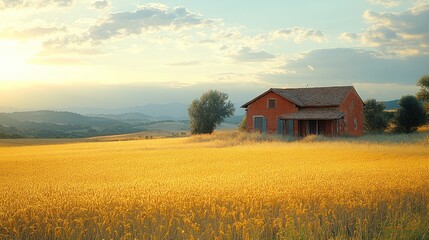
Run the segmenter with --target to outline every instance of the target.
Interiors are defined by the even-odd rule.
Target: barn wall
[[[298,110],[294,104],[280,96],[272,92],[270,92],[255,101],[248,106],[246,114],[247,122],[247,131],[253,131],[253,116],[264,116],[267,121],[267,133],[277,133],[277,121],[280,116],[286,113],[294,113]],[[276,109],[268,109],[268,99],[276,99]],[[295,124],[294,128],[297,129],[296,124]]]
[[[349,135],[354,136],[359,136],[363,134],[364,127],[363,124],[364,119],[363,114],[363,103],[355,90],[351,91],[340,105],[339,110],[345,113],[344,121],[340,121],[340,128],[341,134]],[[356,129],[354,123],[356,118]]]
[[[268,92],[268,93],[253,102],[254,103],[249,104],[246,112],[247,124],[247,131],[254,131],[254,125],[253,121],[255,116],[262,116],[266,118],[267,124],[267,133],[277,133],[277,121],[280,116],[287,113],[294,113],[298,111],[298,109],[295,104],[272,92]],[[332,126],[334,129],[334,135],[344,135],[359,136],[363,134],[363,102],[355,90],[352,89],[340,105],[338,110],[345,113],[344,119],[339,119],[339,132],[336,131],[336,122],[326,121],[325,130],[326,128],[326,135],[332,135]],[[276,99],[276,109],[268,109],[268,99]],[[299,136],[299,129],[298,120],[294,120],[294,135]],[[356,129],[353,125],[356,118]]]

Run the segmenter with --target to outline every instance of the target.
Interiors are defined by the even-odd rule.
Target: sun
[[[33,56],[35,49],[33,44],[29,43],[21,42],[6,40],[0,40],[0,80],[8,80],[6,81],[22,79],[24,76],[28,76],[30,66],[27,61]]]

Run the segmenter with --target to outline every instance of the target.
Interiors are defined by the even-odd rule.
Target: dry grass
[[[429,149],[426,144],[404,144],[333,141],[256,141],[258,136],[236,134],[232,141],[225,138],[229,132],[209,137],[205,136],[179,139],[161,139],[136,141],[12,147],[0,147],[0,239],[231,239],[342,239],[346,238],[363,239],[429,239]]]

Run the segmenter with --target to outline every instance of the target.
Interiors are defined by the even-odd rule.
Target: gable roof
[[[278,95],[286,99],[295,104],[299,107],[328,107],[339,106],[349,93],[350,91],[354,90],[354,86],[337,86],[333,87],[326,87],[304,88],[290,88],[286,89],[276,88],[272,88],[257,97],[246,103],[241,106],[242,108],[246,108],[252,103],[265,95],[270,92],[276,93]]]

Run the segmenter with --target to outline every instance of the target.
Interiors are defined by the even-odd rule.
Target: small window
[[[276,99],[268,99],[268,108],[271,109],[275,109],[276,107]]]
[[[357,130],[357,120],[358,119],[354,118],[354,130]]]

